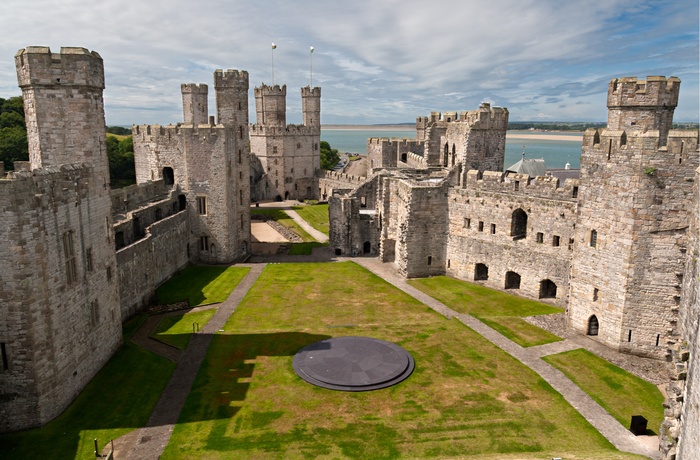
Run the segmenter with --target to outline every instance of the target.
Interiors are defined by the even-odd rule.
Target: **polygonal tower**
[[[43,424],[61,413],[115,352],[122,340],[118,279],[112,227],[110,188],[102,93],[104,82],[103,62],[100,56],[83,48],[62,48],[60,53],[52,53],[48,47],[29,47],[19,51],[15,57],[19,85],[22,89],[29,143],[30,163],[15,162],[17,169],[0,180],[0,240],[0,258],[4,267],[0,272],[0,343],[2,347],[3,367],[0,376],[0,431],[26,428]]]
[[[312,87],[309,86],[301,88],[302,103],[303,123],[306,126],[320,126],[321,96],[321,87]]]
[[[256,124],[272,127],[286,127],[286,85],[280,86],[278,85],[270,86],[263,84],[259,87],[254,89],[256,104]]]
[[[188,84],[182,84],[181,87],[183,106],[184,124],[191,125],[207,124],[208,120],[208,86],[205,84],[198,84],[190,83]]]
[[[224,125],[235,126],[239,131],[239,138],[241,128],[245,130],[245,139],[247,139],[248,113],[248,99],[249,79],[247,71],[240,71],[229,69],[224,71],[220,69],[214,72],[214,79],[216,95],[217,113],[217,122]]]
[[[677,319],[686,246],[689,209],[691,205],[693,172],[698,165],[697,132],[671,130],[672,116],[677,102],[680,82],[677,78],[649,77],[646,81],[630,77],[611,80],[608,93],[608,128],[586,130],[583,141],[578,213],[572,262],[568,319],[573,328],[622,351],[645,356],[663,357],[667,339]]]

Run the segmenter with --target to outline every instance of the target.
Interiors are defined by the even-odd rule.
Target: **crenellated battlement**
[[[315,87],[311,88],[310,86],[305,86],[307,87],[302,87],[301,90],[302,97],[321,97],[321,88],[319,87]]]
[[[181,86],[181,91],[183,94],[187,93],[191,93],[208,94],[208,85],[203,83],[182,83]]]
[[[662,76],[649,76],[645,81],[636,77],[625,77],[612,79],[609,84],[607,102],[608,108],[619,107],[676,107],[678,102],[678,98],[680,86],[680,80],[676,77],[671,77],[667,79]]]
[[[661,138],[659,131],[648,131],[644,132],[602,128],[603,129],[589,128],[584,132],[582,145],[593,150],[610,152],[611,157],[614,151],[616,156],[625,155],[626,151],[631,155],[639,151],[660,152],[664,154],[686,155],[698,151],[698,131],[680,130],[671,130],[665,139]]]
[[[255,124],[249,125],[249,132],[251,136],[277,136],[300,135],[319,135],[319,126],[310,126],[291,124],[284,126],[271,126]]]
[[[286,97],[286,84],[281,86],[279,85],[270,86],[262,83],[260,87],[254,87],[254,94],[257,98],[257,96],[282,96]]]
[[[24,207],[28,207],[32,209],[47,209],[54,208],[59,205],[78,203],[82,200],[90,198],[90,182],[93,172],[90,164],[67,164],[29,170],[27,161],[22,170],[9,171],[5,177],[0,180],[0,200],[4,203],[13,203],[15,198],[23,198],[20,203]]]
[[[533,177],[526,174],[507,174],[496,171],[486,171],[470,170],[467,172],[466,187],[467,192],[481,192],[502,193],[517,196],[527,196],[576,202],[580,179],[566,179],[562,185],[555,176],[537,176]]]
[[[19,87],[24,88],[30,85],[41,86],[66,85],[64,86],[77,85],[105,89],[103,62],[101,56],[96,52],[77,47],[62,47],[60,53],[52,53],[49,47],[33,46],[18,50],[15,56]]]
[[[466,124],[472,129],[507,129],[509,112],[506,108],[496,107],[491,107],[489,103],[482,103],[478,109],[469,111],[455,112],[431,112],[430,117],[416,117],[416,126],[418,130],[425,129],[431,125],[454,124],[460,123]]]
[[[248,72],[243,70],[227,69],[228,70],[217,69],[214,73],[214,80],[215,88],[231,87],[232,88],[244,88],[247,92],[249,85],[249,76]]]
[[[132,126],[132,133],[135,139],[143,143],[161,143],[166,144],[172,142],[179,142],[179,137],[188,137],[199,140],[202,142],[211,142],[221,136],[225,136],[226,130],[233,132],[232,128],[221,125],[212,125],[208,124],[194,125],[176,124],[178,125],[159,125],[136,125]]]

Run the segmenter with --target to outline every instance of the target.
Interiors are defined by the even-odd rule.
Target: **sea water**
[[[546,133],[526,131],[509,131],[508,135],[523,136],[506,140],[504,167],[508,167],[520,160],[524,151],[526,159],[543,158],[548,168],[564,168],[567,162],[573,170],[580,167],[580,161],[582,133]],[[379,138],[415,138],[415,128],[397,129],[380,128],[364,129],[321,129],[321,140],[327,141],[331,146],[341,152],[365,154],[367,139],[372,137]],[[550,140],[533,138],[532,134],[549,134],[569,137],[573,140]]]

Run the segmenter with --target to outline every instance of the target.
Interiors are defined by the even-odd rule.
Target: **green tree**
[[[322,169],[327,170],[332,170],[335,165],[337,164],[340,159],[337,149],[333,149],[327,141],[320,141],[320,165]]]
[[[6,170],[10,170],[14,169],[14,161],[28,161],[28,146],[24,116],[24,111],[22,98],[18,96],[7,99],[0,98],[0,161],[4,162],[4,166]]]
[[[117,188],[129,185],[135,183],[135,173],[133,149],[133,141],[131,136],[120,141],[115,136],[107,135],[106,143],[110,173],[110,180],[112,187]]]

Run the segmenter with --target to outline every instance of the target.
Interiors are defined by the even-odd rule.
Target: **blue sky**
[[[80,46],[99,52],[104,59],[106,76],[105,105],[108,125],[175,123],[182,120],[180,82],[208,83],[210,87],[210,114],[214,112],[212,73],[217,67],[247,70],[250,75],[251,122],[255,122],[252,87],[271,83],[271,43],[275,42],[274,61],[275,84],[288,84],[287,122],[301,122],[299,88],[309,84],[309,46],[313,44],[313,84],[322,87],[322,123],[385,123],[410,122],[433,111],[473,110],[482,102],[509,108],[511,120],[550,120],[605,121],[606,117],[605,96],[609,79],[622,76],[673,75],[682,79],[681,95],[675,121],[698,121],[699,88],[699,2],[695,0],[668,1],[620,0],[432,0],[358,0],[339,2],[324,0],[209,0],[202,2],[171,0],[116,1],[112,0],[3,0],[0,19],[0,97],[19,95],[13,57],[18,49],[35,45],[50,46],[55,53],[63,46]]]

